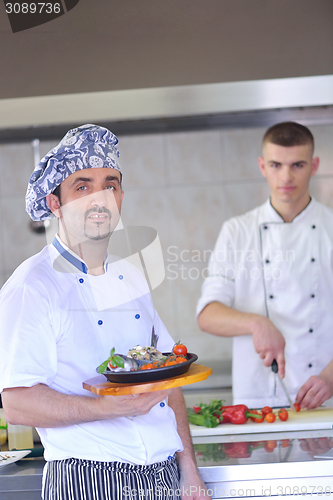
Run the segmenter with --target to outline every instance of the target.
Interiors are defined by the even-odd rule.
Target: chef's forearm
[[[6,419],[14,425],[24,425],[36,427],[59,427],[107,419],[137,415],[143,415],[149,412],[152,407],[165,399],[173,390],[166,390],[134,395],[116,396],[103,396],[95,397],[76,395],[67,395],[54,390],[43,384],[38,384],[31,387],[21,387],[5,389],[2,394],[2,398]]]
[[[95,399],[88,397],[67,395],[56,391],[43,384],[38,384],[31,387],[21,387],[5,389],[2,394],[3,405],[6,417],[9,422],[15,425],[26,425],[36,427],[54,427],[65,426],[96,419]]]
[[[216,335],[228,337],[238,336],[252,334],[256,327],[256,324],[261,320],[261,316],[254,314],[241,312],[231,308],[219,302],[212,302],[206,306],[198,316],[198,323],[201,330]]]
[[[330,388],[332,393],[333,393],[333,359],[322,371],[319,375],[319,376],[323,378]]]

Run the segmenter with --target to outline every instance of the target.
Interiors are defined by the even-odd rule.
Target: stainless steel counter
[[[233,442],[220,436],[203,437],[194,439],[194,444],[199,470],[213,498],[253,498],[267,496],[307,496],[319,495],[330,496],[333,492],[333,452],[331,458],[314,458],[333,449],[333,431],[320,431],[261,434],[237,436]]]
[[[42,458],[27,458],[17,462],[0,468],[0,500],[41,500],[42,473],[45,462]]]
[[[284,496],[288,497],[322,495],[327,497],[333,494],[333,460],[314,457],[331,449],[333,454],[333,430],[281,432],[234,436],[233,441],[223,436],[209,436],[193,438],[197,462],[200,473],[214,499],[223,498],[250,498],[274,496]],[[41,485],[44,460],[40,458],[34,459],[28,458],[0,469],[0,500],[40,500]]]

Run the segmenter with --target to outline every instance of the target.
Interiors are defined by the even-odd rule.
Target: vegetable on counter
[[[276,419],[276,417],[274,413],[272,412],[270,412],[265,415],[265,420],[269,423],[273,423]]]
[[[289,416],[287,410],[283,408],[278,411],[278,416],[281,421],[285,421],[287,420]]]
[[[222,411],[221,413],[222,400],[214,400],[207,404],[202,403],[198,406],[191,408],[187,408],[188,418],[189,422],[195,425],[204,426],[209,428],[213,428],[222,422]]]
[[[269,413],[272,413],[273,411],[271,407],[267,406],[266,406],[262,408],[262,413],[264,416]]]
[[[259,419],[262,417],[256,413],[252,413],[247,406],[242,404],[230,406],[222,406],[221,409],[223,419],[221,423],[243,424],[246,423],[249,418]]]
[[[199,425],[209,427],[215,427],[222,423],[242,424],[246,423],[249,418],[256,419],[261,419],[261,415],[256,412],[251,413],[246,405],[223,406],[222,400],[214,400],[207,404],[200,403],[200,405],[187,410],[189,422],[195,425]]]
[[[282,421],[286,421],[288,419],[289,415],[288,411],[283,408],[275,412],[268,406],[264,407],[261,412],[257,410],[251,410],[245,405],[241,404],[229,406],[223,406],[222,400],[213,400],[207,404],[202,403],[199,405],[187,409],[189,423],[196,425],[208,427],[217,427],[218,424],[229,423],[238,425],[241,424],[245,424],[249,419],[253,422],[260,423],[264,422],[264,420],[268,423],[273,423],[277,417]]]
[[[259,417],[254,418],[254,416],[250,417],[250,420],[256,423],[260,423],[264,422],[265,416],[263,414],[256,410],[251,410],[251,413],[254,414],[258,415]]]

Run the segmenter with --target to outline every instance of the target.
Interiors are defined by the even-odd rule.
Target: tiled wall
[[[157,229],[163,249],[166,269],[166,279],[153,293],[155,305],[174,339],[184,341],[191,351],[199,354],[201,362],[208,360],[230,359],[231,353],[231,341],[200,332],[193,317],[208,259],[223,221],[232,216],[240,214],[264,202],[269,193],[264,179],[260,174],[257,163],[264,128],[236,129],[170,133],[120,137],[121,162],[124,173],[124,197],[122,215],[124,224],[149,226]],[[2,284],[19,263],[42,248],[46,242],[45,236],[32,233],[29,227],[29,217],[25,212],[24,199],[27,183],[33,168],[33,152],[30,144],[0,145],[0,278]],[[319,171],[313,180],[311,190],[316,199],[333,208],[333,125],[316,125],[311,127],[316,141],[316,153],[322,158]],[[45,154],[54,144],[41,142],[41,155]]]

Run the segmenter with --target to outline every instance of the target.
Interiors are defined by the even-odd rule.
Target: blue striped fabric
[[[48,462],[45,467],[42,494],[43,500],[138,500],[180,500],[180,477],[176,458],[172,456],[170,460],[149,465],[134,465],[118,462],[99,462],[72,458],[64,460]]]

